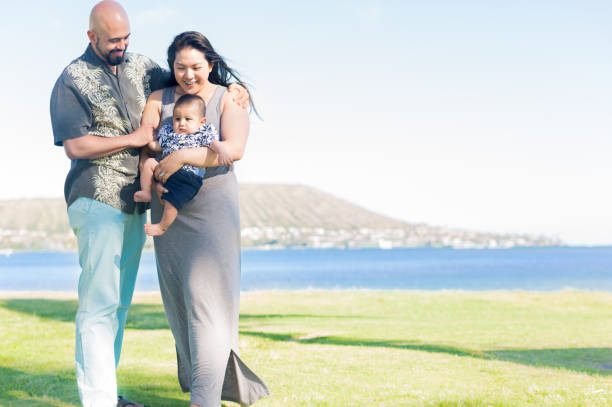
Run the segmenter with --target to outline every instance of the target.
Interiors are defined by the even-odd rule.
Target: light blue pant
[[[111,206],[89,198],[79,198],[67,208],[70,224],[77,238],[81,271],[78,288],[79,304],[76,317],[76,375],[79,394],[84,407],[115,407],[117,402],[116,368],[119,361],[123,335],[128,309],[131,303],[140,258],[145,239],[144,228],[145,214],[126,214]]]

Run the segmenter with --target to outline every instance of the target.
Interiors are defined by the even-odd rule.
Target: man
[[[133,196],[139,187],[138,176],[139,148],[149,143],[153,137],[153,127],[145,125],[140,126],[141,115],[147,98],[151,91],[164,87],[167,81],[167,73],[146,57],[126,52],[130,35],[129,21],[123,7],[112,1],[102,1],[92,9],[87,33],[90,43],[84,54],[69,64],[58,79],[52,93],[50,107],[55,146],[63,146],[68,157],[72,160],[65,184],[65,195],[70,223],[77,237],[81,272],[78,288],[79,305],[76,317],[76,372],[78,388],[83,407],[113,407],[117,405],[140,405],[117,397],[116,370],[120,354],[124,327],[134,288],[138,266],[145,239],[144,231],[145,207],[133,201]]]

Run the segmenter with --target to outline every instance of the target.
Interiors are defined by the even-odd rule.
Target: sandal
[[[138,407],[148,407],[145,405],[134,402],[131,401],[121,396],[118,396],[118,398],[117,407],[125,407],[129,406]]]

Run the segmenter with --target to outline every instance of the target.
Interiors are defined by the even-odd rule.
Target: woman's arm
[[[225,93],[222,103],[221,127],[223,130],[223,141],[221,142],[227,149],[232,160],[235,161],[239,160],[243,157],[249,133],[249,117],[247,111],[234,101],[232,97],[229,93]]]
[[[150,94],[144,109],[141,119],[141,126],[148,125],[153,128],[157,128],[159,124],[161,113],[161,99],[162,91],[158,90]],[[156,151],[152,147],[156,142],[154,139],[143,147],[140,152],[139,168],[142,172],[142,167],[147,158],[154,156]]]
[[[221,128],[223,129],[223,141],[221,142],[228,152],[230,157],[234,161],[240,160],[243,156],[245,149],[249,131],[249,121],[248,114],[245,110],[232,100],[231,94],[225,92],[222,102]],[[155,177],[163,183],[173,174],[185,164],[188,164],[203,168],[218,166],[218,155],[208,147],[200,148],[181,149],[167,156],[160,162],[155,171]]]
[[[152,125],[154,129],[159,126],[161,114],[162,96],[162,90],[158,90],[150,94],[144,109],[141,120],[141,125],[145,124]]]

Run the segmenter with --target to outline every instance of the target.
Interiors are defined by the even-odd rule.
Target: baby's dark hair
[[[192,94],[185,94],[180,97],[175,103],[174,109],[180,106],[185,105],[196,104],[200,107],[202,115],[205,117],[206,113],[206,105],[204,101],[200,96]]]

